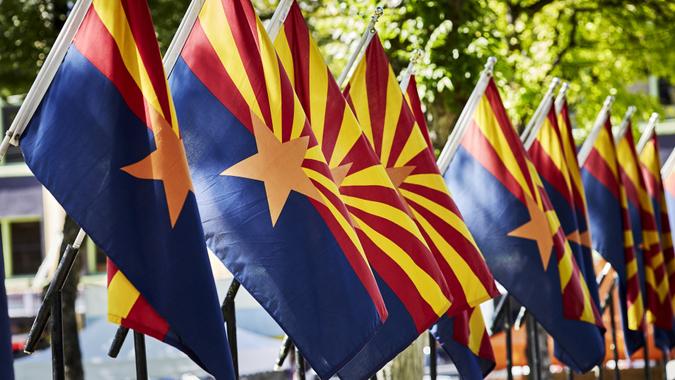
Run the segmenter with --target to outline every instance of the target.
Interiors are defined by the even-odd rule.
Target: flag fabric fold
[[[532,144],[528,149],[528,153],[543,182],[547,194],[559,219],[563,231],[571,248],[580,271],[587,287],[596,311],[600,309],[599,295],[593,263],[591,243],[586,216],[585,196],[581,182],[581,176],[571,133],[566,102],[559,117],[556,113],[554,102],[550,102],[548,109],[542,110],[547,115],[538,129]],[[564,363],[573,368],[573,361],[569,359],[564,351],[556,343],[555,350],[556,357]],[[600,315],[595,315],[594,322],[599,328],[602,335],[605,329]]]
[[[383,292],[389,315],[385,324],[356,358],[358,372],[341,371],[341,375],[349,378],[368,377],[406,348],[422,332],[432,325],[449,308],[451,296],[441,272],[420,231],[408,213],[407,208],[365,136],[311,36],[298,4],[294,2],[275,41],[275,46],[281,61],[293,84],[301,104],[308,116],[311,127],[324,153],[331,171],[339,186],[340,196],[358,227],[357,232]]]
[[[176,103],[178,117],[183,127],[188,160],[192,173],[208,245],[240,282],[280,325],[320,377],[328,378],[352,358],[373,336],[387,318],[388,313],[359,237],[347,208],[342,201],[332,172],[290,81],[275,52],[273,45],[248,0],[206,0],[195,19],[186,21],[189,32],[184,43],[173,44],[181,52],[170,72],[170,84]],[[440,306],[443,296],[440,291],[432,294]],[[428,277],[423,286],[437,286]]]
[[[478,245],[484,253],[487,263],[495,277],[517,301],[524,305],[563,349],[574,369],[583,372],[588,371],[604,358],[604,344],[598,326],[598,313],[551,203],[544,190],[544,186],[508,118],[494,80],[490,79],[485,92],[476,107],[464,133],[458,137],[459,147],[445,174],[445,180],[453,194]]]
[[[640,165],[647,192],[652,203],[660,240],[663,258],[663,265],[665,272],[665,280],[668,285],[668,301],[672,312],[675,298],[675,257],[669,219],[669,210],[667,209],[664,185],[661,175],[661,167],[658,138],[656,132],[652,130],[651,136],[647,137],[646,143],[639,154]],[[671,326],[655,326],[654,334],[656,346],[665,352],[675,347],[675,331],[673,322],[674,318],[671,314]],[[657,288],[662,291],[664,284]]]
[[[616,149],[613,137],[609,112],[605,122],[594,139],[584,142],[592,147],[585,161],[581,163],[582,180],[586,194],[593,248],[601,254],[612,266],[619,278],[619,293],[625,343],[629,356],[644,345],[643,323],[644,307],[638,272],[638,263],[635,250],[626,192],[620,172]]]
[[[645,184],[633,137],[632,124],[630,120],[622,136],[617,136],[617,154],[620,172],[627,196],[635,246],[638,253],[638,267],[646,313],[646,321],[661,329],[668,330],[672,325],[673,316],[670,299],[668,280],[653,204]]]
[[[492,347],[480,307],[479,306],[464,311],[453,317],[443,316],[431,330],[435,338],[451,358],[462,379],[470,379],[483,378],[493,370],[496,364]],[[411,75],[405,93],[406,99],[415,117],[417,125],[424,136],[429,149],[433,153],[433,148],[418,92],[415,75]]]
[[[110,320],[127,326],[179,348],[217,379],[230,379],[234,377],[225,331],[184,150],[182,137],[175,115],[148,6],[145,1],[113,0],[93,0],[67,52],[37,109],[28,122],[26,131],[20,142],[27,164],[38,179],[106,254],[118,270],[111,282]]]

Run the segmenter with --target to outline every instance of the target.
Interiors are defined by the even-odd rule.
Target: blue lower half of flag
[[[467,380],[482,379],[495,368],[495,362],[481,358],[472,352],[470,348],[465,345],[458,342],[454,339],[454,323],[453,319],[443,315],[431,330],[432,333],[441,346],[450,357],[458,372],[462,380]]]
[[[171,328],[165,341],[184,351],[218,379],[232,377],[231,361],[215,286],[199,220],[196,200],[193,194],[188,194],[179,217],[172,229],[162,181],[137,179],[120,169],[140,161],[156,149],[152,132],[131,111],[112,82],[94,66],[75,48],[71,46],[48,91],[27,127],[21,143],[26,162],[40,182],[49,190],[69,214],[118,267]]]
[[[191,171],[208,246],[251,294],[279,324],[322,378],[329,377],[357,353],[381,325],[381,320],[371,298],[350,265],[335,237],[310,200],[304,195],[291,191],[276,224],[272,225],[264,183],[256,180],[220,175],[224,170],[257,153],[256,143],[253,135],[204,85],[180,58],[170,76],[170,83]]]
[[[376,279],[387,308],[389,315],[387,320],[369,343],[348,363],[338,372],[338,376],[343,379],[365,379],[369,378],[411,344],[419,335],[412,318],[403,304],[388,285],[375,273]]]
[[[564,318],[562,296],[558,267],[555,253],[551,254],[547,269],[545,271],[536,241],[507,236],[510,232],[528,222],[530,218],[526,206],[505,187],[461,146],[445,175],[445,179],[464,217],[466,222],[497,281],[502,284],[515,299],[528,309],[553,338],[568,352],[572,355],[571,359],[576,368],[586,372],[604,358],[604,345],[602,336],[595,325],[580,321]]]

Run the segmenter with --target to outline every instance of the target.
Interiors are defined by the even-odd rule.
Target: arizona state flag
[[[453,315],[458,312],[476,306],[498,294],[494,280],[471,234],[463,221],[462,216],[449,193],[426,141],[405,99],[379,38],[376,34],[368,47],[362,60],[355,70],[348,86],[344,91],[367,137],[406,203],[441,267],[454,299],[448,314]]]
[[[647,191],[643,177],[633,138],[632,124],[629,120],[628,126],[618,138],[617,145],[617,153],[619,168],[626,191],[634,240],[642,253],[642,263],[638,260],[639,274],[643,283],[642,290],[646,297],[647,321],[661,329],[668,330],[672,327],[673,316],[670,299],[668,279],[663,255],[660,244],[660,239],[652,201]]]
[[[579,157],[582,168],[582,181],[586,192],[593,247],[608,261],[619,276],[619,291],[625,343],[627,351],[630,355],[644,345],[644,335],[642,331],[644,308],[638,273],[638,264],[636,256],[626,193],[619,170],[610,117],[608,111],[604,125],[588,138],[581,152],[588,152],[587,157]]]
[[[651,128],[649,136],[643,136],[644,142],[639,153],[640,166],[646,189],[652,203],[658,229],[661,246],[669,293],[668,300],[672,311],[675,288],[675,256],[672,239],[664,186],[661,176],[661,168],[658,138],[655,131]],[[655,325],[655,344],[665,352],[675,346],[675,332],[672,321],[670,327],[666,329]],[[661,285],[658,290],[662,291],[665,286]]]
[[[165,77],[149,9],[145,1],[115,0],[81,1],[72,14],[66,33],[76,30],[74,37],[51,54],[65,54],[61,63],[58,58],[44,68],[48,72],[57,69],[44,96],[39,100],[40,83],[32,89],[22,111],[30,115],[33,101],[40,103],[30,118],[20,144],[28,166],[73,218],[107,254],[119,271],[111,281],[110,319],[177,346],[217,379],[229,379],[234,377],[220,308],[183,146],[183,142]],[[142,316],[129,326],[123,319],[133,314]]]
[[[181,27],[188,32],[184,41],[176,40],[167,55],[176,57],[170,76],[170,83],[176,102],[179,119],[183,125],[189,164],[192,171],[208,245],[242,284],[283,328],[321,378],[328,378],[354,356],[371,338],[387,317],[387,310],[347,209],[343,203],[327,162],[286,73],[280,64],[271,42],[248,0],[206,0],[190,19],[190,12]],[[448,303],[440,285],[427,275],[422,282],[429,289],[430,303],[442,310]]]
[[[562,230],[566,236],[596,309],[599,310],[600,304],[596,279],[593,264],[590,237],[585,218],[585,197],[581,183],[580,173],[575,152],[568,133],[564,146],[561,128],[558,123],[554,102],[550,101],[547,109],[542,110],[546,116],[538,128],[531,146],[526,147],[532,162],[540,175],[546,191],[560,222]],[[564,352],[556,344],[555,349],[557,358],[562,362],[577,370]],[[604,333],[604,327],[599,316],[596,321],[602,335]],[[563,121],[567,128],[569,119]]]
[[[463,379],[475,379],[487,376],[496,365],[494,354],[480,307],[479,306],[464,311],[453,317],[443,316],[432,329],[434,336],[451,358],[458,372]],[[417,125],[424,136],[429,148],[433,153],[433,147],[429,136],[427,124],[422,109],[415,78],[412,74],[405,92],[406,100],[414,115]]]
[[[675,225],[675,152],[671,152],[671,153],[660,172],[663,184],[665,203],[668,217],[667,221],[669,226]],[[675,281],[675,262],[669,260],[667,263],[667,267],[670,281]],[[671,288],[672,304],[673,309],[675,310],[675,285]],[[663,235],[670,236],[670,240],[672,243],[672,234],[669,234],[670,231],[666,228],[664,223]]]
[[[586,372],[604,358],[604,344],[598,326],[600,318],[554,210],[537,173],[508,118],[494,81],[490,79],[485,92],[476,107],[467,127],[458,139],[459,147],[445,175],[446,182],[451,190],[495,277],[519,303],[523,304],[536,319],[559,344],[575,369]]]
[[[275,43],[280,59],[294,86],[299,99],[310,120],[310,124],[325,155],[332,173],[339,186],[340,196],[358,227],[357,232],[376,275],[389,313],[386,323],[350,365],[357,373],[345,369],[339,373],[347,378],[368,377],[406,348],[422,332],[431,326],[449,307],[451,298],[440,269],[417,226],[408,214],[407,209],[365,136],[322,57],[316,44],[311,37],[298,4],[293,2]]]

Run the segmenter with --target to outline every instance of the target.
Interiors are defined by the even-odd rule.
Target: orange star
[[[387,172],[395,187],[398,188],[405,180],[415,169],[415,166],[401,166],[403,167],[398,167],[386,168]]]
[[[273,227],[275,225],[292,190],[316,200],[320,200],[320,194],[305,172],[302,168],[309,142],[309,137],[305,136],[285,142],[279,141],[271,130],[256,116],[252,114],[253,130],[258,152],[234,165],[221,173],[223,175],[258,180],[264,183],[270,213]]]
[[[538,247],[544,269],[547,269],[553,246],[553,238],[549,227],[549,223],[545,213],[531,197],[526,196],[526,204],[530,217],[530,221],[510,232],[508,236],[532,240],[536,242]]]
[[[189,192],[192,191],[192,185],[183,145],[180,139],[164,119],[153,112],[151,116],[152,120],[156,150],[139,162],[126,166],[120,169],[137,178],[162,181],[170,218],[171,226],[174,227],[183,207]]]
[[[350,169],[352,165],[351,161],[350,163],[345,164],[331,169],[331,173],[333,177],[335,184],[339,187],[347,176]]]

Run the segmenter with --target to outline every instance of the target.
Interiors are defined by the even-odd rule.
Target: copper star
[[[137,178],[162,181],[170,218],[171,226],[174,227],[183,207],[189,192],[192,191],[192,185],[183,145],[179,137],[162,117],[150,110],[152,121],[151,129],[153,130],[156,150],[139,162],[120,168],[125,172]]]
[[[553,246],[553,238],[549,227],[549,223],[545,213],[531,197],[526,196],[526,204],[530,217],[530,221],[508,233],[508,236],[532,240],[536,241],[544,269],[547,269]]]
[[[580,234],[578,229],[577,229],[566,236],[567,240],[570,241],[574,242],[580,245],[585,246],[590,248],[590,235],[589,231],[585,231],[584,233]]]
[[[253,132],[258,152],[223,171],[220,175],[258,180],[264,183],[272,224],[275,225],[292,190],[316,200],[321,200],[320,194],[305,172],[302,166],[304,161],[309,142],[309,136],[304,136],[285,142],[279,141],[272,131],[256,116],[252,114]]]
[[[395,187],[399,188],[400,186],[411,173],[415,170],[415,166],[404,166],[400,167],[396,167],[386,168],[387,172]]]
[[[347,176],[350,169],[352,165],[351,161],[350,163],[345,164],[331,169],[331,173],[334,180],[335,184],[339,187]]]

